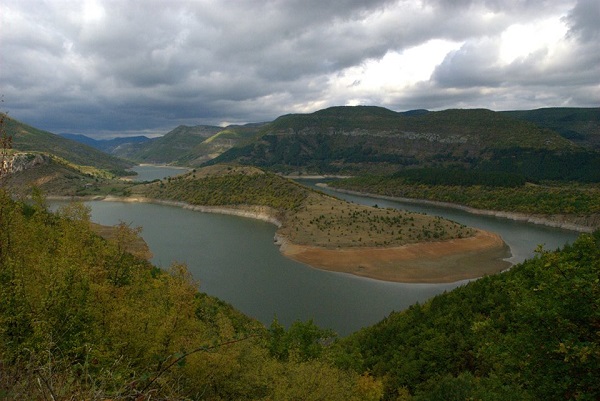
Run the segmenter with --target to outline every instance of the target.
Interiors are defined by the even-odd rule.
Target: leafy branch
[[[5,126],[7,117],[6,113],[0,113],[0,181],[10,170],[10,163],[9,152],[12,147],[12,136],[7,134]]]
[[[245,341],[251,338],[258,337],[254,333],[253,335],[249,335],[243,338],[231,340],[214,345],[210,346],[201,346],[195,349],[181,354],[160,370],[156,375],[140,392],[140,394],[144,394],[152,385],[160,377],[173,366],[183,361],[187,357],[196,353],[203,352],[208,352],[222,347],[231,345]],[[174,355],[170,355],[166,360],[170,359]]]

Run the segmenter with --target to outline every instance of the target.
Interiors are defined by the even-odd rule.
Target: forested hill
[[[231,208],[249,208],[253,210],[263,210],[281,223],[278,233],[293,243],[329,248],[346,247],[385,247],[469,237],[475,234],[474,229],[437,217],[402,211],[356,205],[308,188],[278,175],[252,167],[239,166],[215,165],[195,170],[189,173],[159,181],[137,185],[131,188],[131,195],[186,203],[198,206],[225,206]]]
[[[0,399],[13,401],[72,400],[183,400],[198,399],[221,400],[328,400],[337,401],[377,399],[382,392],[379,381],[333,365],[325,356],[326,347],[335,337],[333,333],[320,329],[310,322],[293,324],[287,331],[275,321],[270,330],[221,301],[198,291],[198,284],[183,265],[174,264],[166,272],[124,251],[136,237],[137,231],[122,223],[114,239],[106,241],[91,230],[90,211],[80,204],[72,204],[53,214],[46,212],[42,198],[37,197],[31,205],[15,202],[0,188],[0,344]],[[375,390],[375,398],[367,398]]]
[[[109,155],[92,147],[60,136],[52,133],[35,128],[11,118],[7,117],[5,119],[3,128],[8,136],[12,136],[12,146],[15,151],[26,152],[35,152],[51,154],[59,157],[73,164],[83,166],[89,166],[118,173],[122,173],[126,169],[132,167],[134,164],[123,159]]]
[[[446,294],[440,295],[422,305],[417,304],[402,312],[392,314],[381,322],[352,335],[341,342],[337,357],[340,367],[352,367],[359,372],[368,371],[385,383],[385,400],[455,400],[596,400],[600,399],[600,268],[600,230],[593,235],[583,235],[574,243],[557,252],[539,250],[538,255],[502,274],[482,278]]]
[[[114,154],[142,163],[168,164],[174,162],[183,154],[185,154],[208,138],[221,130],[221,127],[204,125],[194,126],[190,126],[180,125],[163,136],[151,139],[148,141],[142,142],[123,149],[116,149]]]
[[[586,169],[600,162],[599,154],[580,147],[556,132],[527,121],[517,119],[505,114],[483,109],[448,110],[435,112],[420,111],[401,113],[378,107],[366,106],[334,107],[308,114],[292,114],[283,116],[263,127],[260,134],[254,142],[234,148],[214,159],[213,163],[234,161],[286,172],[356,173],[391,173],[407,167],[434,167],[457,166],[468,168],[483,168],[504,171],[515,160],[525,160],[524,171],[531,164],[545,163],[547,159],[577,159],[579,167],[583,164]]]
[[[215,157],[246,139],[255,135],[260,124],[247,124],[249,125],[223,127],[203,125],[193,126],[179,126],[161,137],[153,138],[145,142],[114,148],[112,154],[142,163],[169,164],[192,166],[196,166]]]
[[[511,111],[502,112],[502,113],[515,118],[532,122],[541,127],[551,129],[557,132],[562,136],[580,145],[596,149],[600,149],[600,108],[545,108],[533,110]]]
[[[91,146],[106,153],[116,155],[117,153],[121,153],[125,154],[126,149],[137,146],[142,143],[150,140],[150,138],[143,136],[137,136],[119,137],[111,139],[101,139],[99,140],[88,137],[84,135],[76,134],[61,133],[60,136]]]

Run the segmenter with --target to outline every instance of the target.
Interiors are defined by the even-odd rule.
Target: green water
[[[121,221],[143,227],[142,235],[155,255],[152,262],[164,268],[174,261],[185,262],[193,274],[200,282],[200,290],[224,300],[243,312],[268,325],[276,315],[282,324],[290,325],[293,321],[313,319],[320,326],[333,329],[343,335],[377,322],[395,310],[401,310],[416,302],[421,302],[435,295],[463,284],[405,284],[384,282],[314,269],[283,257],[273,242],[275,227],[267,223],[247,218],[196,212],[175,207],[147,204],[93,201],[86,204],[91,207],[93,220],[102,224],[114,225]],[[388,207],[405,207],[448,217],[460,222],[500,233],[514,252],[511,261],[518,262],[533,255],[533,251],[538,244],[546,244],[546,248],[553,249],[575,239],[576,233],[489,217],[474,216],[449,209],[422,207],[352,196],[343,196],[351,201]]]

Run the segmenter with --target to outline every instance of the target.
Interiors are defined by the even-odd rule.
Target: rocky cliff
[[[5,162],[4,168],[10,173],[15,173],[24,171],[33,168],[49,164],[51,160],[51,156],[39,153],[15,153],[9,158]]]

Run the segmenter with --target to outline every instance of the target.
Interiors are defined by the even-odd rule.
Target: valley
[[[351,167],[336,168],[337,172],[358,169],[362,172],[354,177],[328,182],[331,187],[374,195],[448,203],[470,208],[477,213],[509,214],[533,221],[590,231],[599,223],[598,188],[591,183],[566,184],[555,181],[540,185],[529,181],[538,177],[526,177],[516,170],[489,169],[504,162],[494,160],[494,156],[519,147],[516,154],[549,153],[571,158],[579,147],[559,135],[513,118],[486,110],[451,110],[440,112],[397,113],[378,107],[334,107],[311,114],[283,116],[271,123],[232,126],[225,130],[208,126],[188,127],[180,126],[160,139],[139,141],[137,137],[127,148],[138,147],[145,155],[158,154],[161,158],[138,156],[138,160],[183,163],[187,151],[227,137],[231,146],[212,158],[232,164],[209,164],[183,176],[145,183],[131,182],[90,167],[84,169],[54,156],[48,156],[34,168],[23,168],[8,177],[7,184],[25,196],[27,183],[33,183],[50,196],[68,196],[80,199],[111,197],[170,201],[204,209],[214,207],[255,213],[256,209],[278,223],[277,242],[284,254],[313,266],[387,280],[419,282],[456,281],[504,270],[509,265],[501,260],[509,253],[500,239],[472,229],[428,217],[354,205],[295,186],[270,172],[286,173],[295,162],[298,178],[310,171],[327,172],[332,170],[324,164]],[[297,159],[285,158],[274,164],[249,159],[239,151],[273,142],[268,137],[277,131],[282,138],[317,141],[318,147],[288,143],[281,150]],[[579,180],[593,180],[597,155],[577,160],[589,170],[574,169],[559,163],[561,174],[580,171]],[[415,160],[394,173],[382,175],[396,159],[381,156],[384,149]],[[337,154],[323,152],[330,138],[345,138],[335,146]],[[423,260],[413,266],[405,259],[410,253]],[[437,157],[452,148],[449,154],[462,154],[463,159]],[[447,254],[438,244],[452,243],[453,253]],[[477,252],[472,237],[485,238]],[[536,168],[548,176],[550,164]],[[434,270],[423,266],[443,266],[437,277]],[[310,158],[322,161],[317,171]],[[436,162],[424,164],[418,161],[422,157]],[[262,165],[260,170],[244,164]],[[372,167],[363,168],[360,159]],[[448,274],[448,269],[458,271],[462,273]],[[237,138],[246,138],[240,144],[233,139]],[[357,159],[353,156],[358,151],[363,155]],[[352,138],[362,141],[359,147]]]
[[[134,161],[121,161],[117,168],[91,148],[80,145],[56,152],[48,144],[55,136],[12,121],[7,135],[28,139],[4,148],[0,200],[0,289],[7,302],[0,308],[2,367],[14,384],[0,383],[10,396],[34,391],[36,379],[47,380],[49,391],[64,394],[102,394],[133,398],[143,394],[191,394],[210,387],[211,394],[226,399],[252,393],[260,400],[295,388],[307,372],[319,372],[313,387],[342,399],[364,399],[368,388],[378,388],[375,399],[426,399],[431,393],[467,388],[486,399],[505,399],[508,394],[531,400],[570,394],[598,394],[594,380],[599,356],[593,334],[597,319],[598,279],[598,157],[591,129],[573,141],[580,122],[560,131],[544,114],[545,127],[487,110],[399,113],[379,108],[331,108],[307,115],[286,115],[270,123],[244,126],[245,132],[207,133],[192,146],[185,145],[185,127],[157,143],[174,148],[160,162],[184,165],[190,170],[178,176],[139,182],[123,178]],[[246,232],[232,232],[218,245],[209,241],[216,220],[205,221],[204,254],[223,246],[223,254],[235,255],[239,269],[234,273],[204,258],[198,279],[221,280],[224,294],[257,295],[246,303],[263,315],[259,323],[220,300],[198,291],[197,277],[184,265],[152,266],[138,229],[123,221],[110,231],[90,224],[91,209],[76,202],[54,214],[45,211],[44,196],[79,200],[104,199],[139,210],[138,202],[155,202],[187,209],[260,217],[278,226],[261,233],[268,251],[257,249]],[[524,232],[513,239],[493,224],[482,229],[474,216],[442,218],[419,213],[417,205],[387,206],[396,198],[442,202],[499,213],[517,213],[550,224],[565,224],[589,233],[550,249],[526,241],[536,238]],[[380,321],[341,337],[315,326],[311,317],[326,304],[341,311],[338,285],[347,290],[347,299],[366,304],[363,312]],[[150,244],[150,251],[188,241],[197,249],[202,234],[187,236],[180,229],[193,219],[183,215],[167,238],[162,215],[151,208],[141,221],[155,220],[157,242]],[[286,305],[300,287],[317,303],[303,322],[294,321],[297,311],[287,316],[283,326],[269,310],[271,304]],[[405,291],[436,288],[394,311],[373,317],[368,305],[380,305],[382,288],[396,298],[394,287]],[[316,190],[282,177],[286,174],[353,176],[326,183],[330,188]],[[277,253],[273,240],[283,254],[302,263],[279,271],[280,262],[246,271],[245,267],[272,263],[263,255]],[[331,196],[330,187],[379,197],[358,205],[352,193]],[[278,276],[280,299],[255,283]],[[209,136],[217,146],[197,153]],[[316,280],[304,288],[305,272],[314,272]],[[82,368],[94,383],[76,379]],[[332,293],[326,302],[309,292]],[[119,377],[141,377],[133,384],[125,384]],[[354,320],[352,307],[339,318]],[[363,284],[378,289],[372,293],[359,290]],[[516,242],[528,248],[521,255]],[[252,253],[258,265],[248,265]],[[209,370],[218,375],[203,376]]]

